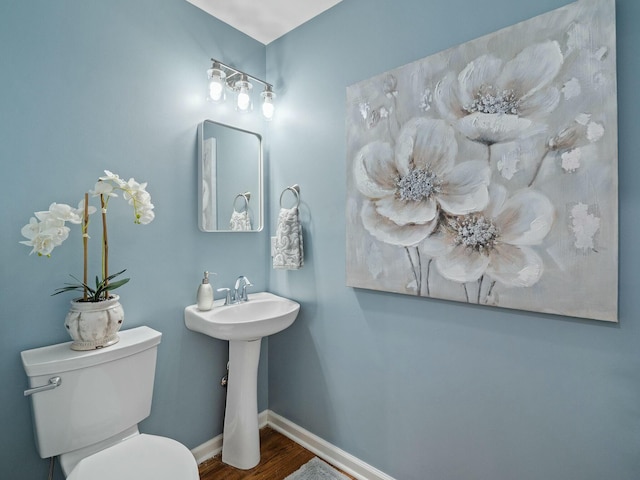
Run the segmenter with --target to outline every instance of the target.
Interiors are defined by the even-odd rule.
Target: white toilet
[[[90,351],[75,351],[68,348],[71,342],[23,351],[21,357],[32,388],[46,386],[50,388],[31,393],[34,430],[37,448],[42,459],[59,455],[62,469],[68,480],[139,480],[147,477],[156,480],[199,480],[198,468],[194,457],[184,445],[168,438],[140,433],[136,424],[150,415],[152,399],[157,349],[162,334],[148,327],[139,327],[119,332],[120,342],[108,348]],[[59,385],[54,387],[56,377],[60,377]]]

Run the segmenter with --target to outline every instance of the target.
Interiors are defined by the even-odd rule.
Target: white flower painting
[[[618,234],[617,187],[617,120],[614,0],[581,0],[567,6],[348,87],[347,92],[347,282],[349,286],[487,305],[617,322]]]

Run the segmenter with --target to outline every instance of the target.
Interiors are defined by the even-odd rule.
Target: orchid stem
[[[102,271],[104,283],[105,283],[104,298],[107,299],[109,298],[109,293],[107,288],[108,284],[107,278],[108,276],[108,239],[107,230],[106,211],[107,203],[104,198],[104,194],[101,194],[100,197],[102,217],[103,236],[102,249]]]

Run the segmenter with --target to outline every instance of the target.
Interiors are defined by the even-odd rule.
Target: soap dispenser
[[[197,292],[197,308],[202,311],[210,310],[213,306],[214,298],[213,289],[210,283],[209,278],[209,271],[204,271],[204,277],[201,284],[199,286]]]

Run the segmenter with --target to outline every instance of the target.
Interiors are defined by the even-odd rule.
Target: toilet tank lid
[[[21,352],[21,356],[24,369],[29,377],[59,373],[88,367],[126,357],[156,346],[160,343],[162,333],[145,326],[119,331],[119,342],[106,348],[87,351],[75,351],[70,349],[71,341],[59,344],[32,349]]]

